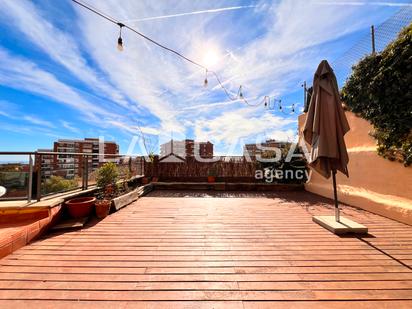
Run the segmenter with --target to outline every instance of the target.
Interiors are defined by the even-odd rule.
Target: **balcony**
[[[156,157],[152,163],[139,156],[131,159],[119,155],[117,165],[124,172],[161,177],[164,182],[153,183],[154,191],[100,221],[92,219],[81,231],[41,233],[52,224],[65,198],[94,191],[92,164],[84,164],[80,170],[82,175],[78,187],[69,192],[47,195],[40,191],[40,201],[23,204],[13,226],[0,220],[0,239],[13,239],[0,247],[0,255],[10,254],[3,259],[0,268],[1,304],[5,309],[17,303],[59,307],[82,305],[87,306],[92,301],[99,300],[99,306],[128,306],[155,307],[159,305],[169,307],[273,308],[341,306],[370,304],[375,307],[408,307],[411,303],[412,276],[410,255],[412,227],[367,211],[343,205],[342,212],[345,216],[369,227],[369,235],[354,237],[339,237],[312,222],[312,215],[330,215],[333,208],[332,201],[288,184],[281,187],[254,183],[262,187],[240,192],[238,187],[230,187],[229,183],[221,182],[201,188],[205,183],[189,184],[187,179],[195,180],[205,174],[211,163],[199,163],[190,158],[184,163],[160,163]],[[239,157],[227,157],[214,164],[218,179],[245,179],[253,174],[252,165]],[[46,172],[33,162],[40,159],[41,153],[30,153],[26,171],[16,172],[22,187],[27,186],[28,196],[35,199],[39,193],[29,189],[34,182],[39,181],[37,172]],[[187,180],[176,184],[167,180],[177,176]],[[90,154],[85,153],[81,155],[81,162],[87,162]],[[27,242],[34,240],[35,235],[44,235],[39,239],[24,247]],[[258,192],[265,185],[269,192]],[[0,203],[15,203],[9,200]]]
[[[99,301],[98,307],[187,308],[325,308],[369,305],[375,308],[408,308],[411,304],[412,276],[410,254],[412,227],[360,210],[343,205],[344,214],[370,227],[370,237],[337,237],[312,222],[312,214],[330,214],[331,202],[306,192],[282,194],[197,193],[185,191],[155,191],[99,222],[91,221],[84,230],[67,233],[52,232],[3,259],[0,268],[1,304],[4,309],[14,305],[35,304],[39,307],[51,306],[56,307],[90,306],[91,301]]]

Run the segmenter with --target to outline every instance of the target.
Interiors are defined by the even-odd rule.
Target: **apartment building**
[[[44,179],[51,178],[49,177],[53,175],[52,174],[54,167],[54,160],[53,155],[49,154],[43,154],[39,157],[41,168],[41,177]],[[38,152],[44,153],[48,153],[53,152],[53,149],[38,149]]]
[[[171,140],[169,142],[165,143],[160,146],[160,156],[164,157],[170,154],[176,155],[182,158],[189,157],[193,157],[198,154],[203,158],[213,158],[213,145],[210,141],[204,142],[198,142],[191,139],[186,139],[181,141]]]
[[[69,179],[82,175],[83,168],[87,166],[89,172],[94,171],[107,161],[117,162],[117,156],[119,153],[119,147],[115,142],[107,141],[100,143],[98,138],[86,138],[83,140],[60,139],[54,143],[53,149],[39,149],[38,152],[58,152],[58,155],[54,155],[44,154],[40,156],[41,160],[42,174],[42,178],[48,178],[52,175],[59,176]],[[79,153],[89,153],[90,155],[86,159]],[[98,154],[104,153],[104,156]]]
[[[243,154],[244,156],[248,156],[252,158],[263,155],[264,154],[269,152],[271,150],[268,148],[274,148],[283,149],[289,146],[291,144],[288,142],[277,141],[273,139],[269,139],[264,142],[260,143],[249,144],[245,144],[243,148]]]

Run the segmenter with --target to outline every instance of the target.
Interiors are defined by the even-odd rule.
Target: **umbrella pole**
[[[332,171],[333,186],[334,194],[335,212],[335,220],[336,222],[340,222],[340,214],[339,210],[337,194],[336,181],[336,169],[335,169],[333,170]]]

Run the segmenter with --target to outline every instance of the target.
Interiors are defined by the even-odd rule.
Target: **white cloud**
[[[55,128],[55,126],[50,122],[39,118],[35,116],[26,115],[22,117],[22,119],[31,123],[37,125],[50,128]]]
[[[268,113],[258,116],[252,116],[247,108],[231,112],[227,112],[213,119],[202,119],[196,122],[195,129],[195,133],[196,139],[203,140],[211,140],[217,143],[232,144],[241,138],[246,139],[258,135],[265,135],[272,136],[276,133],[277,137],[283,140],[288,137],[290,132],[281,128],[295,123],[295,120],[287,119]]]
[[[51,128],[55,128],[55,126],[49,121],[42,119],[37,116],[33,115],[26,115],[20,111],[18,106],[15,104],[7,101],[1,100],[0,101],[0,115],[13,120],[19,120],[23,121],[42,127]]]
[[[23,58],[10,55],[8,51],[0,47],[0,84],[6,87],[11,87],[16,89],[23,90],[51,98],[53,100],[65,104],[90,117],[95,117],[94,113],[102,115],[110,115],[110,113],[92,103],[88,102],[83,98],[74,90],[72,88],[61,82],[52,74],[41,69],[34,63]]]
[[[237,10],[251,8],[257,7],[253,5],[248,5],[246,6],[236,6],[228,7],[213,9],[202,10],[189,12],[173,14],[159,16],[147,17],[144,18],[127,20],[127,22],[138,22],[155,20],[159,20],[169,18],[186,16],[203,14],[212,13],[218,13],[226,11]]]
[[[98,91],[102,91],[113,100],[126,107],[128,103],[120,92],[109,84],[102,76],[92,69],[83,57],[75,38],[70,35],[60,30],[43,17],[41,13],[33,3],[29,1],[3,1],[1,13],[7,16],[12,22],[14,27],[16,27],[28,37],[31,42],[50,56],[55,61],[62,65],[79,79],[83,81],[90,87]]]
[[[4,111],[0,110],[0,115],[7,117],[10,117],[10,115]]]
[[[209,75],[209,86],[206,90],[202,86],[205,72],[146,41],[124,28],[123,35],[125,50],[121,53],[115,50],[119,27],[73,4],[77,14],[73,28],[82,30],[70,33],[71,29],[63,31],[43,17],[40,6],[27,2],[8,1],[2,14],[13,18],[17,26],[35,45],[101,96],[108,98],[109,102],[104,102],[62,82],[54,75],[43,69],[41,65],[15,56],[0,48],[0,84],[41,95],[71,107],[79,112],[84,121],[107,130],[115,128],[126,135],[139,134],[139,126],[144,133],[151,135],[161,134],[168,138],[193,133],[200,139],[212,139],[225,145],[235,138],[270,137],[289,139],[295,132],[296,120],[281,114],[271,115],[263,108],[247,108],[242,102],[228,101],[214,79]],[[200,62],[208,49],[215,48],[221,56],[215,68],[224,83],[231,91],[236,92],[240,84],[244,86],[244,92],[253,104],[267,94],[280,98],[293,91],[300,90],[300,82],[312,76],[320,59],[332,57],[339,51],[321,49],[321,45],[368,26],[373,18],[357,6],[342,7],[331,5],[319,5],[318,1],[302,0],[258,1],[255,8],[238,18],[232,13],[223,11],[219,14],[186,14],[182,17],[175,12],[199,12],[211,10],[210,3],[187,1],[122,1],[121,6],[117,0],[89,0],[88,3],[121,20],[147,20],[143,23],[137,23],[137,29],[162,43]],[[61,122],[63,127],[74,133],[76,128],[69,122]],[[120,112],[109,100],[114,100],[125,107]],[[213,7],[225,7],[225,1],[213,1]],[[175,17],[148,20],[146,16]]]
[[[299,90],[301,81],[312,75],[319,61],[335,53],[331,51],[321,56],[316,47],[368,25],[368,20],[354,7],[345,8],[317,5],[315,1],[289,1],[283,0],[269,5],[265,2],[258,2],[255,14],[262,15],[261,23],[264,27],[260,36],[233,47],[230,37],[236,32],[248,31],[250,26],[247,21],[237,29],[222,27],[221,31],[215,31],[212,39],[206,34],[209,27],[214,26],[215,17],[204,15],[169,18],[154,22],[139,23],[138,30],[198,61],[202,59],[205,49],[215,47],[226,52],[215,68],[228,88],[236,92],[238,85],[243,84],[246,96],[260,100],[265,95],[274,95],[279,98],[291,91]],[[123,33],[125,49],[122,53],[114,52],[118,29],[106,21],[75,6],[80,16],[79,23],[93,58],[121,91],[147,109],[160,120],[159,131],[184,135],[192,126],[197,138],[225,141],[237,136],[249,136],[263,131],[256,127],[261,124],[277,132],[278,138],[289,138],[290,132],[281,127],[273,128],[273,120],[285,126],[291,122],[282,115],[268,117],[264,109],[248,109],[238,102],[227,102],[215,80],[209,75],[209,88],[205,90],[201,87],[204,76],[204,72],[140,38],[126,29]],[[169,16],[171,6],[174,12],[202,11],[201,3],[177,2],[166,6],[159,2],[148,3],[129,1],[119,6],[117,1],[91,1],[92,5],[120,20],[140,20],[148,16]],[[115,123],[131,133],[135,131],[133,125]],[[223,1],[216,1],[214,6],[222,5]],[[224,25],[230,25],[231,20],[227,20]],[[237,127],[230,124],[236,123]]]
[[[62,120],[60,121],[62,126],[68,130],[74,133],[79,134],[82,132],[72,124],[70,122],[63,120]]]
[[[318,1],[315,3],[323,5],[328,5],[349,6],[380,6],[397,7],[401,7],[412,6],[412,4],[411,3],[399,2],[387,2],[367,1]]]

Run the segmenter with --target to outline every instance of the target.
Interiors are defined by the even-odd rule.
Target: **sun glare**
[[[217,51],[218,50],[211,48],[213,49],[209,49],[204,53],[203,58],[203,63],[206,67],[210,67],[215,65],[219,60],[219,55]]]

